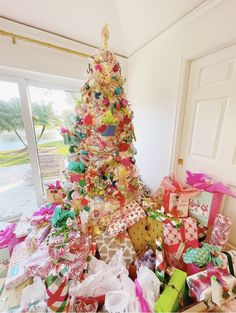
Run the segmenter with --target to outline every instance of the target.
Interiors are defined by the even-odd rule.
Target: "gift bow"
[[[206,270],[205,275],[202,275],[202,273],[198,275],[197,274],[197,279],[193,279],[191,282],[191,283],[194,287],[194,289],[198,291],[199,289],[201,290],[205,288],[210,285],[211,285],[211,277],[214,276],[215,276],[219,283],[222,285],[223,291],[228,291],[229,289],[224,279],[224,276],[229,276],[230,274],[227,268],[222,268],[218,267],[220,268],[210,268]]]
[[[55,204],[53,204],[48,206],[42,207],[37,211],[33,214],[33,216],[46,215],[53,215],[54,213],[54,211],[57,205]]]
[[[187,183],[193,187],[212,193],[219,193],[223,194],[236,198],[236,194],[227,186],[220,182],[212,183],[212,178],[203,173],[193,173],[190,171],[186,171],[187,176],[186,181]]]
[[[57,261],[62,258],[65,254],[70,252],[70,248],[69,244],[59,244],[61,245],[50,246],[49,249],[49,253],[50,257],[56,261]]]
[[[61,189],[61,185],[59,180],[57,180],[55,185],[51,183],[49,184],[48,185],[48,189]]]
[[[196,188],[190,187],[184,187],[181,181],[175,176],[173,176],[173,178],[166,176],[162,181],[162,185],[165,191],[169,191],[170,193],[174,193],[181,194],[182,197],[186,199],[192,198],[201,192]]]
[[[59,227],[64,226],[66,225],[66,221],[69,217],[73,219],[75,218],[75,212],[73,211],[66,210],[62,210],[61,206],[57,206],[55,209],[54,214],[51,220],[54,227]]]
[[[10,241],[14,235],[14,231],[16,227],[16,224],[11,224],[7,225],[5,229],[0,231],[0,248],[3,248],[9,245]]]
[[[135,279],[134,284],[135,282],[135,289],[136,295],[139,299],[140,304],[141,308],[141,312],[146,313],[152,312],[152,311],[149,306],[149,305],[146,300],[144,296],[142,288],[138,280],[139,279]]]

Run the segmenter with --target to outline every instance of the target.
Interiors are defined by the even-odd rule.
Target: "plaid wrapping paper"
[[[182,219],[182,225],[178,228],[173,226],[170,222],[164,223],[164,247],[166,258],[167,263],[169,266],[173,266],[180,269],[184,269],[185,267],[183,261],[182,255],[178,261],[176,258],[176,254],[179,248],[181,243],[184,243],[184,248],[183,253],[190,247],[195,248],[199,247],[198,237],[197,224],[195,220],[190,217]]]
[[[148,248],[150,245],[153,251],[155,251],[155,239],[158,238],[163,237],[163,225],[160,221],[152,219],[151,217],[145,217],[141,219],[136,223],[130,227],[128,229],[129,236],[133,244],[135,250],[138,254],[141,253],[145,252]]]
[[[110,221],[110,223],[108,227],[107,232],[111,237],[115,237],[116,236],[120,233],[126,231],[127,228],[131,226],[137,222],[142,218],[146,216],[145,212],[142,208],[136,201],[131,201],[133,202],[129,203],[123,207],[120,211],[116,211],[113,215]]]
[[[134,259],[136,254],[134,248],[130,239],[127,233],[127,231],[122,238],[114,238],[110,237],[110,235],[106,233],[101,234],[96,237],[96,241],[98,249],[101,259],[108,263],[116,252],[117,250],[122,249],[123,249],[124,262],[125,260],[127,267]]]

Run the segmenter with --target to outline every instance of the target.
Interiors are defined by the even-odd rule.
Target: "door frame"
[[[222,42],[216,45],[210,45],[206,47],[196,50],[189,51],[189,52],[183,55],[180,61],[179,81],[176,110],[175,114],[174,129],[172,144],[171,153],[171,157],[169,169],[170,173],[177,174],[178,166],[178,159],[181,158],[180,151],[182,139],[184,122],[186,105],[187,96],[191,63],[192,62],[200,58],[204,57],[213,53],[229,47],[236,44],[236,34],[233,40]]]

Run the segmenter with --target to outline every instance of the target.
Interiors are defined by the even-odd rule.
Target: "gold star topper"
[[[106,49],[108,48],[109,38],[109,31],[108,24],[105,24],[103,28],[101,33],[102,37],[102,49]]]

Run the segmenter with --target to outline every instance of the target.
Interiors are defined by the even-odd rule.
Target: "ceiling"
[[[104,23],[108,23],[110,30],[110,47],[115,52],[125,56],[129,56],[156,36],[204,2],[206,0],[59,0],[0,0],[0,15],[14,20],[20,22],[52,32],[95,46],[100,46],[100,32]]]

